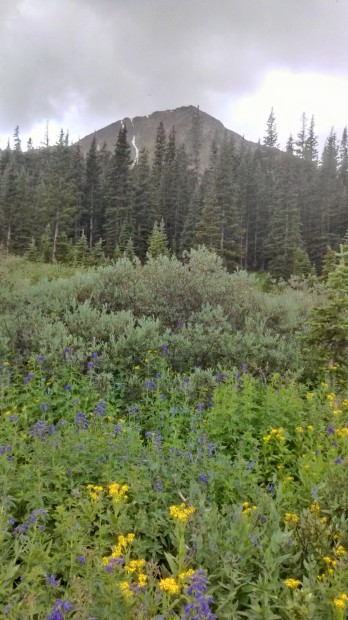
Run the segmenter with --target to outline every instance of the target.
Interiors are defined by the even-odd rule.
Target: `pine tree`
[[[301,128],[297,136],[297,139],[295,143],[296,147],[295,151],[298,156],[302,159],[305,159],[306,148],[307,138],[307,120],[306,115],[307,114],[303,113],[301,119]]]
[[[270,223],[269,232],[266,243],[266,248],[268,259],[268,268],[272,275],[278,278],[281,277],[288,278],[292,273],[296,255],[299,249],[302,250],[302,241],[300,229],[300,218],[298,202],[298,192],[289,158],[292,157],[288,155],[283,158],[279,168],[277,181],[275,190],[274,203]]]
[[[41,236],[39,244],[39,255],[41,260],[46,263],[50,262],[52,257],[52,232],[49,223],[46,227],[44,232]]]
[[[286,145],[286,152],[292,155],[294,154],[295,147],[294,146],[294,140],[292,134],[290,134],[289,138]]]
[[[90,262],[91,266],[98,266],[103,265],[106,261],[103,249],[103,241],[101,237],[98,241],[93,247],[90,254]]]
[[[269,116],[267,121],[267,125],[266,134],[263,140],[264,145],[270,148],[278,148],[279,146],[278,141],[278,137],[276,125],[276,121],[273,108],[272,106],[271,112]]]
[[[332,364],[338,365],[337,375],[346,380],[348,376],[348,266],[347,254],[342,245],[338,256],[339,262],[335,269],[329,272],[326,285],[327,295],[327,304],[323,307],[313,309],[309,325],[309,331],[305,339],[308,349],[308,354],[316,373],[320,372],[325,373]]]
[[[120,232],[123,224],[127,224],[130,229],[132,229],[133,221],[131,197],[130,172],[130,168],[132,161],[130,155],[131,150],[127,140],[127,129],[125,123],[120,130],[114,153],[110,163],[108,183],[108,193],[106,211],[105,231],[106,247],[109,256],[113,255],[114,249],[119,241]]]
[[[82,232],[81,236],[77,241],[75,245],[75,264],[78,266],[87,266],[89,263],[89,253],[90,255],[88,243],[86,235]]]
[[[138,255],[142,260],[146,258],[147,241],[151,233],[156,217],[151,196],[151,185],[149,159],[147,151],[141,148],[138,161],[132,172],[134,192],[133,195],[135,230],[134,237]]]
[[[84,191],[84,203],[85,207],[84,220],[85,227],[88,232],[88,239],[89,247],[92,248],[94,243],[94,239],[100,237],[102,231],[103,209],[103,205],[101,193],[101,164],[97,149],[96,136],[94,134],[91,145],[86,158],[86,175]]]
[[[67,138],[61,130],[58,142],[54,148],[48,153],[47,162],[44,172],[41,176],[38,191],[38,201],[41,218],[41,222],[46,223],[51,225],[53,235],[52,252],[52,261],[56,262],[57,247],[60,233],[65,233],[69,236],[73,229],[78,201],[78,189],[73,175],[72,156],[71,147],[67,146]]]
[[[191,143],[193,164],[194,170],[197,177],[198,177],[200,168],[200,156],[202,144],[202,138],[203,126],[199,106],[193,109],[192,115],[191,138]]]
[[[169,256],[167,239],[165,229],[165,225],[162,219],[159,226],[156,221],[155,223],[149,241],[147,256],[148,259],[152,258],[154,259],[161,255]]]
[[[32,238],[26,253],[25,256],[29,261],[33,262],[37,262],[39,258],[38,247],[37,249],[35,238]]]
[[[307,161],[312,162],[316,164],[318,163],[318,138],[315,133],[315,123],[314,116],[312,116],[308,132],[308,135],[305,141],[304,152],[303,158]]]
[[[221,212],[216,193],[215,185],[211,183],[208,194],[205,199],[201,219],[197,227],[196,244],[203,245],[217,253],[221,253]]]
[[[330,273],[336,268],[337,262],[337,255],[335,251],[334,251],[328,246],[325,254],[323,258],[323,265],[322,269],[321,278],[319,278],[325,282],[326,282]]]

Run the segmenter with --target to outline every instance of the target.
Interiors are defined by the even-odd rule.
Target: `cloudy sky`
[[[317,131],[323,139],[334,125],[339,137],[348,121],[348,0],[0,0],[0,149],[4,146],[18,123],[24,143],[30,134],[38,146],[43,138],[45,124],[49,121],[51,143],[55,142],[60,126],[68,130],[73,140],[126,116],[146,115],[154,111],[192,104],[220,119],[228,127],[255,141],[263,137],[267,118],[273,105],[276,117],[280,141],[283,146],[290,132],[298,133],[302,113],[315,116]]]

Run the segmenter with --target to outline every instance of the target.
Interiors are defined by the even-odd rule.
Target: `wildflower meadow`
[[[328,346],[323,348],[327,324],[315,309],[324,308],[329,290],[320,283],[267,284],[243,273],[227,274],[215,256],[195,252],[185,266],[166,257],[142,266],[121,259],[114,265],[76,272],[51,266],[30,266],[23,260],[3,259],[0,271],[0,431],[1,521],[0,617],[9,620],[172,620],[259,620],[344,620],[348,613],[348,397],[342,335],[339,362],[332,358]],[[314,335],[321,329],[321,341],[315,349]]]

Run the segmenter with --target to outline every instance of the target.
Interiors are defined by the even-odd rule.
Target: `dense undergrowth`
[[[347,613],[348,577],[348,391],[336,365],[331,363],[322,381],[306,383],[301,338],[310,308],[324,300],[323,288],[296,282],[266,291],[264,286],[245,272],[228,275],[214,256],[202,251],[192,254],[186,266],[164,257],[141,267],[121,259],[116,265],[78,273],[49,266],[44,276],[16,258],[2,263],[1,326],[0,476],[3,490],[0,508],[1,527],[0,615],[11,620],[111,619],[284,619],[344,619]]]

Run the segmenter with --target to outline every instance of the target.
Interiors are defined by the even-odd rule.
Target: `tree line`
[[[69,145],[69,136],[62,131],[56,144],[50,147],[47,135],[45,145],[35,150],[29,139],[26,151],[22,150],[18,126],[15,131],[13,145],[0,152],[0,243],[8,252],[42,258],[48,261],[90,260],[90,265],[125,254],[144,260],[149,252],[167,251],[179,256],[189,248],[205,245],[221,255],[229,269],[240,267],[256,271],[268,270],[277,277],[320,271],[329,248],[337,249],[348,228],[348,146],[347,127],[339,141],[334,130],[329,133],[320,157],[314,119],[310,121],[303,115],[300,131],[295,138],[290,135],[285,151],[279,151],[275,117],[272,109],[263,142],[253,147],[245,142],[237,148],[227,131],[221,144],[212,144],[209,165],[203,172],[200,163],[200,151],[202,143],[202,122],[198,108],[193,113],[189,148],[177,144],[174,126],[167,136],[163,124],[159,123],[152,156],[143,148],[139,156],[133,163],[125,124],[120,130],[113,153],[98,146],[94,136],[87,155],[83,156],[79,144]]]

